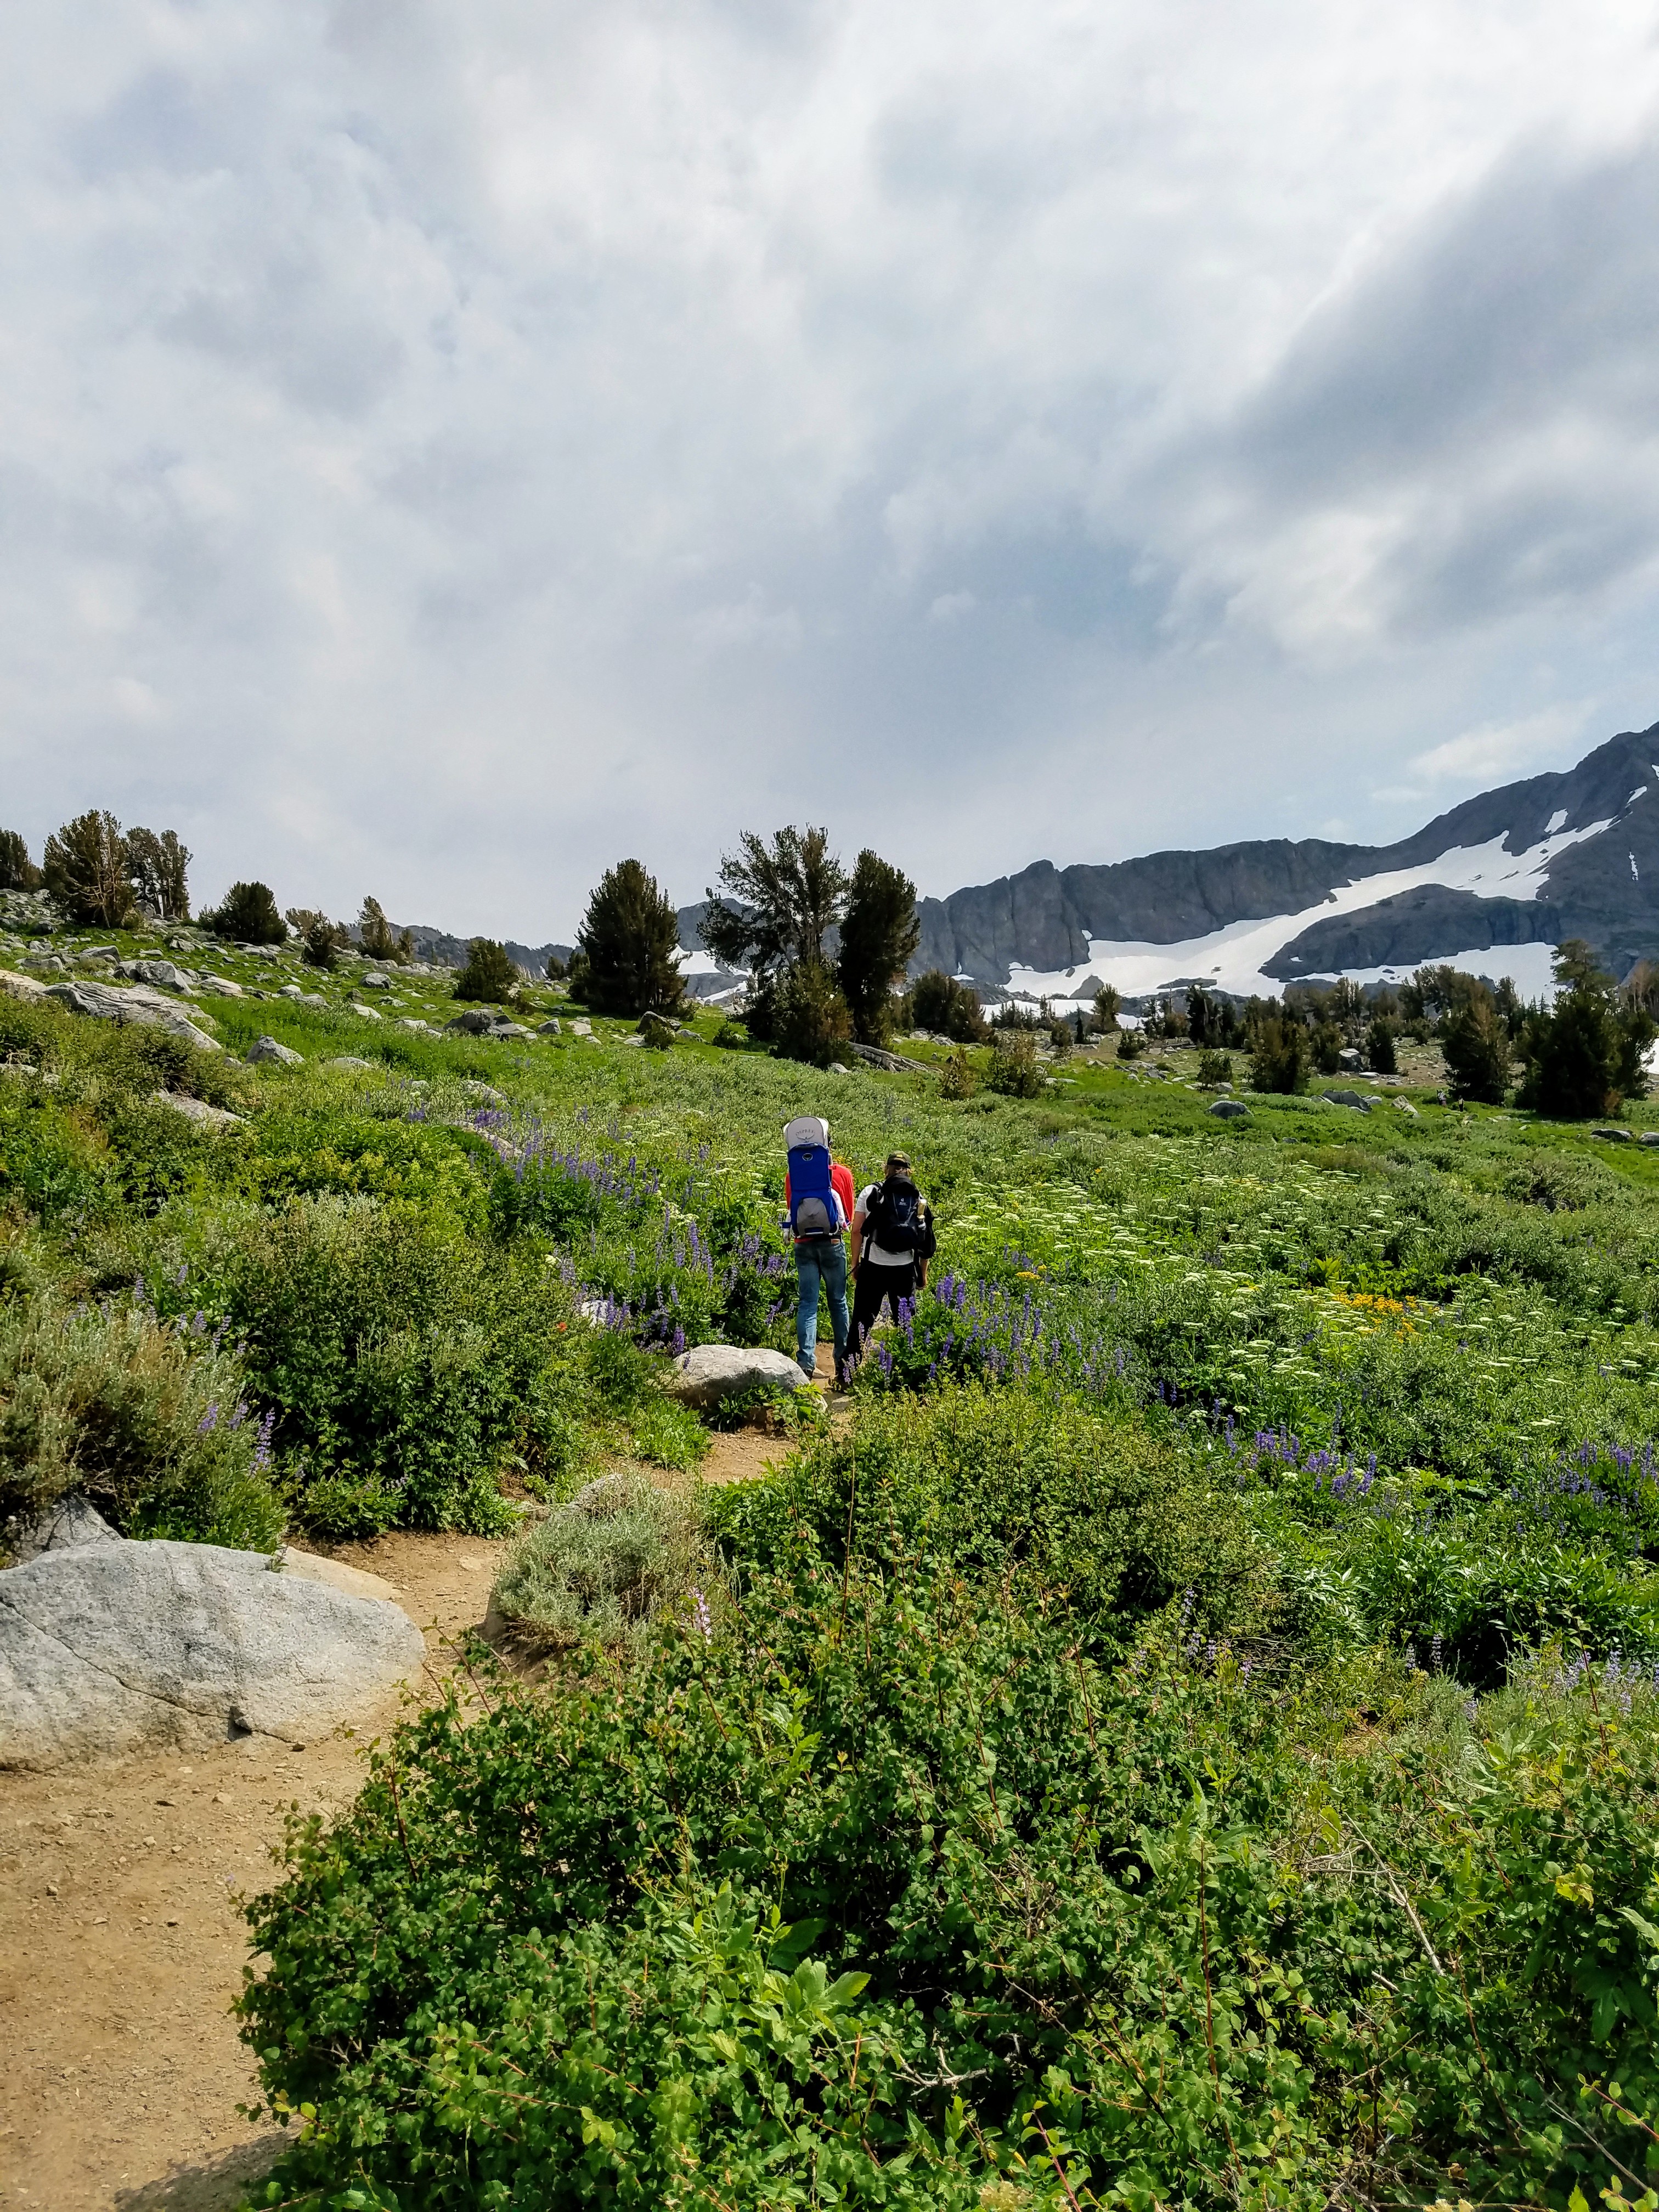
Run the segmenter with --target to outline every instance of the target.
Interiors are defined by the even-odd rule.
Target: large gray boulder
[[[1228,1097],[1216,1099],[1208,1110],[1212,1115],[1225,1120],[1249,1118],[1250,1109],[1241,1101]]]
[[[294,1065],[301,1064],[304,1056],[270,1036],[261,1036],[248,1049],[246,1058],[250,1064],[276,1064]]]
[[[191,1010],[152,987],[140,985],[123,989],[85,978],[47,987],[46,994],[76,1014],[127,1025],[155,1026],[204,1050],[220,1051],[220,1043],[191,1022]]]
[[[696,1347],[675,1360],[668,1388],[673,1395],[691,1406],[709,1407],[757,1387],[780,1384],[797,1389],[811,1387],[795,1358],[767,1347],[742,1347],[710,1344]]]
[[[229,1110],[215,1107],[208,1103],[186,1095],[160,1090],[152,1094],[155,1103],[166,1106],[201,1127],[216,1130],[223,1130],[242,1124],[243,1117]]]
[[[116,973],[131,981],[176,991],[194,987],[198,980],[193,973],[182,970],[173,962],[153,957],[117,963]]]
[[[180,1542],[114,1540],[53,1549],[0,1575],[0,1766],[44,1769],[161,1749],[204,1750],[215,1743],[254,1736],[304,1741],[368,1711],[424,1663],[423,1638],[400,1607],[273,1570],[265,1555]]]

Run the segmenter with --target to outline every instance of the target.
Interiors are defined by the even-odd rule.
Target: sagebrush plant
[[[520,1537],[496,1580],[495,1609],[519,1641],[551,1649],[599,1644],[639,1644],[664,1608],[708,1615],[719,1568],[704,1536],[696,1498],[665,1493],[639,1477],[615,1474],[598,1482]]]
[[[70,1491],[81,1491],[123,1534],[192,1539],[240,1548],[272,1549],[286,1517],[270,1480],[270,1424],[259,1410],[246,1365],[200,1314],[167,1322],[159,1318],[143,1293],[71,1306],[54,1296],[0,1299],[0,1547]]]

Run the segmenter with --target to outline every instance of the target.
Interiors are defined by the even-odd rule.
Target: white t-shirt
[[[896,1252],[886,1249],[872,1240],[862,1242],[860,1255],[879,1266],[904,1267],[919,1262],[919,1255],[914,1251]],[[871,1200],[882,1186],[878,1182],[872,1182],[858,1194],[854,1212],[854,1223],[859,1226],[861,1237]],[[924,1195],[918,1191],[918,1208],[927,1208],[927,1202]]]

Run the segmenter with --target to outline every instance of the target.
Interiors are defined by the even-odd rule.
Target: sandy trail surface
[[[227,2212],[270,2165],[286,2139],[279,2127],[244,2118],[237,2108],[258,2101],[254,2069],[228,2012],[250,1955],[236,1899],[266,1887],[288,1810],[338,1812],[357,1792],[365,1744],[398,1717],[395,1699],[374,1723],[302,1746],[221,1747],[207,1755],[137,1758],[116,1768],[0,1777],[0,2209],[50,2208],[50,2212]],[[398,1532],[336,1554],[388,1580],[428,1638],[427,1696],[441,1685],[457,1637],[483,1624],[503,1541]],[[714,1436],[701,1477],[715,1484],[757,1478],[790,1451],[787,1438],[746,1431]],[[823,1346],[818,1365],[827,1389],[830,1362]]]
[[[256,2101],[254,2072],[228,2011],[249,1954],[235,1898],[265,1887],[288,1808],[334,1811],[356,1795],[369,1725],[354,1741],[339,1735],[298,1748],[221,1747],[207,1756],[137,1758],[117,1768],[0,1778],[0,2207],[79,2212],[222,2212],[268,2166],[284,2140],[281,2130],[241,2118],[236,2107]],[[445,1643],[483,1620],[501,1542],[398,1534],[338,1553],[398,1586],[407,1611],[428,1632],[429,1692],[443,1676]]]

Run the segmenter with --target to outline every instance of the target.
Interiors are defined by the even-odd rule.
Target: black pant
[[[850,1327],[849,1357],[858,1358],[866,1334],[876,1322],[884,1300],[890,1301],[892,1318],[897,1322],[901,1300],[915,1300],[918,1291],[918,1268],[914,1259],[900,1265],[877,1264],[864,1257],[857,1271]]]

